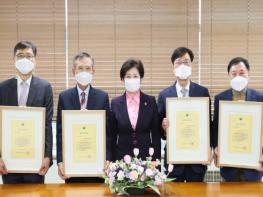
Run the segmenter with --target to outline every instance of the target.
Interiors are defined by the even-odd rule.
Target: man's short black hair
[[[76,63],[76,61],[79,61],[85,58],[90,58],[92,61],[92,65],[93,67],[95,63],[94,60],[90,54],[85,52],[81,52],[79,53],[74,57],[73,62],[74,67]]]
[[[28,49],[26,48],[31,48],[35,57],[37,54],[37,49],[35,45],[31,42],[27,41],[21,41],[17,43],[14,48],[14,57],[16,53],[18,50]]]
[[[174,62],[176,59],[181,57],[188,53],[190,57],[191,61],[192,62],[193,62],[194,56],[193,51],[188,48],[184,47],[180,47],[176,49],[175,49],[171,57],[171,61],[173,65],[174,63]]]
[[[136,68],[138,71],[141,79],[142,78],[144,77],[144,67],[142,61],[138,59],[133,58],[129,58],[131,59],[126,60],[123,64],[120,71],[120,77],[122,81],[124,79],[127,72],[129,70],[132,68]]]
[[[241,62],[243,62],[248,71],[250,70],[250,66],[248,60],[242,57],[236,57],[231,60],[230,61],[227,68],[228,74],[230,71],[231,67],[240,63]]]

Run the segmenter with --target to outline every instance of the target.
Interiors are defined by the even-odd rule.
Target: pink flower
[[[124,160],[126,164],[130,164],[131,162],[131,157],[129,155],[125,155],[124,158]]]
[[[155,185],[161,185],[162,183],[162,181],[160,177],[159,176],[155,176]]]
[[[145,175],[142,175],[140,179],[142,181],[146,180],[145,179]]]
[[[134,147],[133,152],[136,158],[139,154],[139,149],[137,148],[135,148]]]
[[[129,175],[130,175],[130,179],[134,181],[138,178],[138,173],[134,170],[132,171],[131,171]]]
[[[154,148],[149,148],[149,154],[151,157],[154,153]]]
[[[172,164],[169,164],[168,168],[168,172],[172,172],[174,167]]]
[[[153,168],[155,168],[160,164],[156,161],[152,161],[151,163]]]

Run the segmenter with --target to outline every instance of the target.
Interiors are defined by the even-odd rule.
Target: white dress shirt
[[[17,88],[18,102],[20,97],[22,90],[22,84],[23,80],[21,79],[19,75],[16,76],[17,82]],[[30,78],[29,78],[25,81],[27,85],[27,88],[26,93],[28,99],[29,90],[32,78],[32,74]]]
[[[81,102],[81,97],[82,99],[81,93],[84,92],[85,92],[85,101],[83,105],[82,104],[81,109],[86,109],[87,104],[88,100],[88,96],[90,88],[90,84],[84,91],[81,89],[80,88],[77,84],[77,88],[79,97],[80,104]]]
[[[177,80],[176,85],[176,89],[178,98],[179,97],[183,97],[183,95],[181,91],[183,88],[179,83]],[[190,84],[190,80],[189,80],[185,88],[187,91],[185,97],[189,97]]]

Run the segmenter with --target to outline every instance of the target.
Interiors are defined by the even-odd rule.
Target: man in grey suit
[[[44,176],[47,172],[49,168],[52,164],[52,127],[53,105],[53,95],[51,86],[48,82],[33,75],[34,70],[36,63],[36,58],[37,50],[36,46],[32,43],[27,41],[20,41],[14,48],[14,62],[16,70],[16,76],[0,83],[0,105],[11,106],[21,106],[42,107],[46,107],[45,130],[45,152],[42,164],[37,174],[29,173],[8,173],[5,165],[0,154],[0,175],[2,175],[3,182],[4,184],[27,183],[44,183]]]

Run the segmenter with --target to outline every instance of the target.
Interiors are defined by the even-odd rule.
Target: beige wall
[[[65,0],[34,0],[18,1],[0,1],[0,81],[11,77],[14,73],[12,56],[14,45],[21,40],[30,40],[38,46],[38,61],[36,74],[50,81],[53,87],[55,98],[55,107],[59,92],[68,87],[72,87],[75,83],[71,73],[71,64],[73,56],[80,51],[89,52],[96,60],[96,71],[94,79],[94,86],[101,88],[108,92],[111,98],[123,93],[123,88],[119,78],[119,70],[123,61],[130,57],[136,57],[142,59],[145,67],[146,73],[142,88],[145,92],[157,96],[162,89],[172,84],[174,80],[170,58],[172,51],[178,46],[186,46],[194,50],[195,56],[192,79],[208,87],[212,96],[227,88],[229,83],[226,71],[226,67],[230,59],[236,56],[242,56],[249,59],[251,66],[251,77],[250,86],[259,90],[263,90],[262,64],[263,42],[263,0],[201,0],[201,11],[198,0],[77,0],[68,0],[68,64],[66,64],[66,55]],[[201,21],[198,20],[201,13]]]

